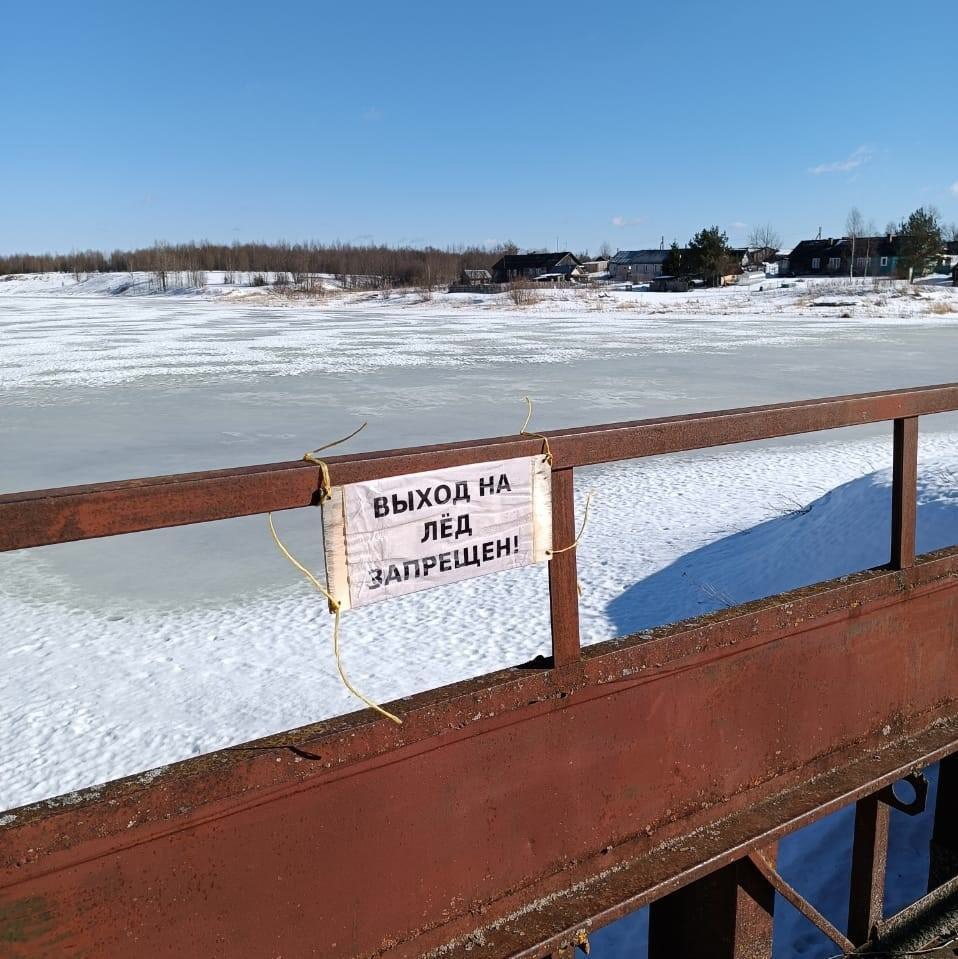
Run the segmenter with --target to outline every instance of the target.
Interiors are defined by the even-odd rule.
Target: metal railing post
[[[883,918],[884,888],[888,849],[889,806],[873,794],[856,803],[849,903],[848,936],[856,945],[865,943]]]
[[[893,476],[891,542],[891,568],[904,569],[914,565],[915,555],[917,479],[918,433],[918,416],[894,419],[893,444]]]
[[[928,891],[932,891],[958,875],[958,752],[940,761],[936,795],[935,816],[930,848]]]
[[[713,959],[767,959],[771,954],[775,892],[747,858],[731,864],[664,897],[653,901],[650,906],[648,959],[673,959],[677,957],[709,957]],[[768,860],[775,861],[777,849],[774,844],[763,850]]]
[[[580,638],[576,549],[570,549],[554,554],[549,563],[549,580],[553,666],[558,667],[575,662],[580,658]],[[576,537],[573,468],[552,469],[552,517],[553,549],[559,549],[573,542]]]

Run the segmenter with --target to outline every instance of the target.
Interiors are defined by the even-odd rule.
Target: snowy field
[[[368,421],[370,426],[344,449],[356,451],[513,433],[523,422],[525,393],[536,398],[533,430],[956,380],[958,291],[939,284],[853,288],[834,283],[682,294],[547,294],[534,306],[518,310],[501,297],[335,294],[315,303],[208,290],[167,297],[108,294],[120,280],[37,277],[0,282],[0,492],[291,459]],[[336,677],[325,604],[275,550],[262,516],[0,555],[0,811],[357,708]],[[591,520],[579,552],[583,639],[589,643],[884,562],[888,551],[890,424],[580,470],[577,499],[595,490]],[[384,701],[548,653],[546,570],[535,568],[487,577],[345,614],[342,638],[347,669],[359,688]],[[918,546],[923,551],[958,542],[958,419],[940,415],[922,419]],[[277,514],[277,528],[297,556],[322,569],[320,522],[315,510]],[[775,931],[787,955],[828,956],[830,948],[786,918]],[[782,846],[783,870],[815,844],[839,849],[849,823],[833,816],[801,847]],[[809,890],[834,911],[841,898],[827,869]],[[627,922],[601,934],[611,955],[624,955]],[[922,845],[911,819],[901,842]],[[914,880],[916,858],[903,857],[901,870]]]

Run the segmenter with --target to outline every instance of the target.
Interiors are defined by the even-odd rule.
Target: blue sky
[[[920,205],[936,204],[946,221],[958,220],[958,123],[955,116],[955,22],[946,3],[919,9],[893,1],[804,5],[697,2],[617,3],[307,3],[182,2],[145,3],[5,4],[0,49],[0,251],[128,247],[161,239],[366,241],[447,244],[513,240],[524,248],[627,248],[686,238],[701,226],[718,223],[737,241],[756,223],[771,222],[788,242],[823,231],[838,235],[853,204],[880,228]]]

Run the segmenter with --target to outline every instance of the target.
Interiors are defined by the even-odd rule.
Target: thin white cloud
[[[834,173],[849,172],[858,168],[867,163],[874,157],[875,151],[871,146],[862,145],[852,152],[850,156],[843,160],[820,164],[809,169],[809,174],[816,175]]]
[[[621,228],[638,225],[644,221],[643,217],[628,218],[621,215],[612,216],[611,223],[614,227]]]
[[[955,181],[949,188],[950,192],[958,198],[958,181]]]
[[[736,221],[731,224],[732,229],[739,232],[743,231],[748,228],[748,224],[740,221]]]

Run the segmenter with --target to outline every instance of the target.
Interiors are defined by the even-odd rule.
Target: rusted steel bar
[[[574,542],[576,536],[573,469],[555,469],[552,474],[552,522],[553,550],[563,550],[554,554],[549,563],[549,578],[552,646],[554,666],[559,667],[575,662],[580,654],[579,616],[576,550],[564,548]]]
[[[253,467],[0,495],[0,551],[315,505],[318,501],[319,469],[312,465],[297,461]],[[907,390],[882,392],[546,432],[558,468],[579,466],[903,418],[958,409],[958,383]],[[516,456],[533,455],[541,451],[541,441],[531,437],[511,436],[453,444],[330,457],[327,461],[333,483],[342,484]]]
[[[878,796],[872,795],[856,803],[849,903],[848,936],[855,943],[865,943],[872,935],[883,918],[884,886],[887,862],[890,809]]]
[[[935,816],[930,846],[930,854],[928,888],[929,893],[958,875],[958,754],[942,760],[939,767],[936,795]]]
[[[893,569],[903,569],[913,564],[915,555],[918,441],[918,417],[897,418],[894,422],[891,545],[891,565]]]
[[[762,854],[760,850],[754,850],[749,854],[749,859],[774,890],[777,892],[828,937],[845,951],[852,951],[856,945],[831,923],[784,879],[776,869]]]
[[[881,923],[878,936],[868,949],[859,950],[867,955],[876,950],[890,949],[890,955],[899,955],[899,948],[914,949],[940,934],[943,927],[939,922],[930,930],[923,928],[927,919],[940,911],[948,911],[953,919],[946,928],[954,928],[954,915],[958,905],[958,877],[954,877],[939,886]]]
[[[566,671],[508,670],[402,701],[403,727],[376,721],[366,712],[183,763],[166,770],[18,811],[0,829],[0,915],[40,901],[46,920],[25,955],[84,950],[100,959],[143,959],[174,950],[205,956],[303,955],[321,940],[330,959],[374,955],[405,959],[448,945],[448,957],[532,956],[554,951],[587,921],[597,925],[722,867],[751,851],[958,748],[958,675],[952,667],[958,647],[958,550],[947,550],[898,573],[881,569],[585,650]]]
[[[650,907],[648,953],[649,959],[673,959],[678,956],[707,956],[711,959],[769,959],[772,949],[772,932],[775,896],[774,890],[755,869],[748,859],[742,859],[653,902]],[[775,860],[776,848],[774,844],[764,850],[769,859]]]

